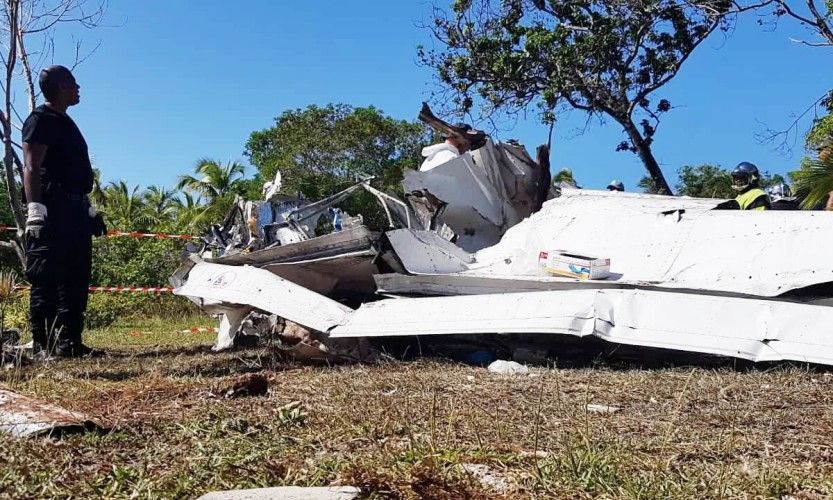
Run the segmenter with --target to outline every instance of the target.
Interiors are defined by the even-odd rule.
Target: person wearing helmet
[[[617,180],[612,180],[607,187],[607,190],[611,191],[615,191],[624,192],[625,190],[624,184],[621,181]]]
[[[741,162],[731,173],[733,183],[732,188],[739,193],[735,200],[738,204],[741,210],[767,210],[771,209],[771,203],[768,195],[760,187],[760,174],[758,169],[754,164],[747,162]]]
[[[792,193],[790,188],[787,184],[783,183],[778,183],[769,187],[767,191],[772,201],[775,201],[784,198],[788,198],[792,197]]]
[[[771,208],[774,210],[799,210],[799,201],[797,197],[793,196],[791,189],[786,183],[778,183],[771,186],[766,190],[771,200]]]
[[[418,171],[425,171],[430,170],[451,160],[461,155],[470,149],[470,144],[463,137],[447,136],[443,136],[444,142],[423,148],[422,155],[425,159],[421,165]],[[461,122],[453,125],[453,127],[461,131],[466,132],[472,130],[471,125]]]

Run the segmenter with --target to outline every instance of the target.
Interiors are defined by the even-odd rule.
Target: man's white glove
[[[93,219],[93,236],[99,237],[107,235],[107,228],[103,218],[97,211],[91,203],[88,210],[88,214],[91,219]]]
[[[37,239],[41,237],[45,225],[47,214],[47,208],[44,204],[36,202],[29,202],[27,205],[27,217],[25,231],[27,236]]]

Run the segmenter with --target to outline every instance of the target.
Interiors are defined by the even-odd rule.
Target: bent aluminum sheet
[[[37,400],[6,389],[0,388],[0,431],[16,437],[37,436],[68,432],[73,432],[87,430],[99,427],[89,416],[46,403]]]
[[[473,254],[474,263],[465,265],[464,275],[513,277],[519,279],[539,279],[541,273],[537,260],[540,251],[557,249],[611,259],[612,281],[629,285],[717,292],[754,296],[773,297],[795,289],[833,281],[833,263],[821,241],[833,233],[833,214],[826,212],[798,211],[749,211],[711,210],[720,200],[711,200],[583,190],[563,190],[561,197],[548,201],[541,211],[508,230],[499,243]],[[435,274],[437,266],[430,263],[430,253],[420,257],[412,254],[402,263],[411,274]],[[458,260],[442,269],[447,272],[465,263]]]
[[[268,248],[248,253],[240,253],[223,256],[216,259],[208,259],[209,262],[221,264],[262,266],[267,264],[293,262],[340,255],[340,254],[370,249],[376,236],[363,225],[338,232],[328,234],[295,243]]]
[[[190,270],[186,284],[174,290],[174,294],[200,299],[213,303],[219,302],[230,304],[249,305],[319,331],[326,332],[334,326],[343,322],[351,309],[335,301],[282,278],[267,270],[246,266],[231,266],[202,262],[197,264]]]
[[[428,171],[405,171],[403,182],[404,192],[427,191],[447,204],[442,213],[442,221],[454,230],[458,237],[456,243],[462,248],[468,251],[478,250],[497,243],[507,228],[524,219],[534,208],[540,173],[539,166],[521,159],[521,148],[509,145],[496,145],[489,139],[483,147],[455,158]]]
[[[331,337],[371,337],[491,333],[506,334],[545,333],[581,336],[593,335],[612,342],[737,357],[757,361],[791,360],[833,365],[833,308],[769,300],[710,296],[646,290],[594,290],[590,289],[442,297],[391,299],[365,304],[347,318],[347,322],[331,331]]]

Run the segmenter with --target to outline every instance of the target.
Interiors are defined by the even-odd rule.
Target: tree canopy
[[[284,189],[288,192],[299,191],[313,199],[328,195],[356,181],[357,177],[374,176],[379,184],[386,188],[395,188],[401,180],[403,168],[418,168],[421,160],[420,151],[431,138],[423,124],[390,118],[374,107],[354,107],[344,104],[328,104],[324,106],[311,105],[304,109],[287,110],[277,117],[273,127],[252,133],[246,145],[246,154],[257,169],[262,181],[271,180],[278,170],[282,172]]]
[[[735,198],[738,194],[732,187],[731,170],[708,164],[694,166],[686,165],[677,170],[679,181],[676,187],[678,195],[705,198],[715,198],[726,199]],[[775,184],[785,182],[784,178],[778,174],[772,175],[768,172],[761,171],[760,185],[765,188]],[[637,186],[647,193],[657,193],[650,177],[643,177]]]
[[[283,191],[290,194],[301,193],[309,199],[315,200],[331,195],[364,178],[375,177],[374,185],[384,190],[399,192],[404,168],[418,169],[421,161],[421,149],[429,143],[432,135],[421,123],[393,119],[374,107],[354,107],[344,104],[329,104],[325,106],[311,105],[304,109],[287,110],[276,118],[274,127],[252,133],[246,145],[246,154],[257,169],[260,183],[273,179],[277,170],[282,173]],[[361,191],[346,201],[343,208],[352,214],[363,213],[373,226],[379,223],[379,210],[375,198]]]
[[[671,190],[653,154],[651,147],[661,115],[671,109],[671,102],[652,95],[671,80],[698,45],[719,27],[724,26],[731,2],[724,0],[685,1],[679,0],[456,0],[449,13],[435,9],[432,30],[444,48],[430,51],[420,49],[420,59],[436,71],[440,81],[450,92],[451,100],[459,111],[468,112],[479,99],[487,113],[498,110],[515,111],[538,105],[545,121],[553,120],[560,104],[611,119],[622,126],[627,139],[616,147],[638,154],[659,191],[671,194]]]

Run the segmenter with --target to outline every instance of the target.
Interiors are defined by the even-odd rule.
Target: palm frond
[[[826,157],[813,160],[807,166],[792,174],[795,180],[796,194],[802,201],[802,209],[812,209],[820,203],[827,196],[833,191],[833,155],[827,155]]]

